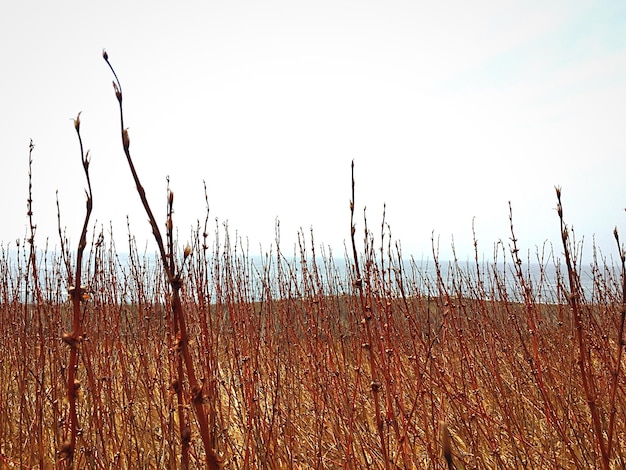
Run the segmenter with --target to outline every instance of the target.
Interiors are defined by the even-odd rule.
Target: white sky
[[[151,2],[22,1],[3,4],[0,15],[0,89],[0,154],[3,180],[0,186],[0,241],[13,245],[26,234],[28,139],[34,139],[34,206],[38,243],[57,245],[55,191],[59,191],[63,223],[75,246],[84,215],[84,181],[72,119],[82,110],[82,137],[92,156],[91,173],[94,195],[93,220],[113,228],[120,252],[126,250],[126,215],[130,216],[132,233],[141,241],[152,237],[123,155],[111,75],[100,53],[105,47],[122,83],[132,154],[155,213],[164,221],[167,174],[175,194],[175,218],[183,245],[197,219],[204,220],[203,179],[207,182],[212,221],[228,222],[231,232],[249,238],[252,255],[268,250],[274,239],[274,223],[280,219],[282,249],[291,252],[299,227],[340,256],[349,235],[350,161],[356,164],[357,235],[362,233],[362,208],[367,205],[368,223],[378,238],[384,202],[393,238],[401,240],[404,255],[429,256],[432,230],[440,238],[441,258],[448,259],[453,235],[460,260],[472,257],[471,226],[474,217],[480,252],[490,257],[497,239],[508,241],[508,200],[513,204],[515,226],[522,250],[533,250],[547,240],[560,252],[554,185],[562,185],[566,219],[590,247],[593,235],[606,256],[616,253],[611,231],[617,225],[626,240],[626,4],[621,1],[346,1],[251,1]]]

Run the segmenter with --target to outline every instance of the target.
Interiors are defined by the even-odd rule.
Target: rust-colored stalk
[[[89,173],[89,152],[84,152],[82,140],[80,133],[80,112],[74,121],[74,125],[79,141],[82,166],[87,180],[86,203],[86,212],[78,246],[77,248],[75,273],[73,286],[70,287],[69,292],[72,304],[73,317],[72,324],[72,332],[63,336],[63,341],[70,346],[70,358],[67,373],[67,397],[69,405],[69,440],[65,442],[60,450],[60,455],[67,462],[68,466],[73,467],[79,426],[77,408],[77,400],[80,383],[76,377],[78,369],[78,349],[82,336],[81,313],[81,303],[85,293],[81,284],[83,256],[87,241],[86,241],[88,225],[93,205],[92,192]]]
[[[578,362],[580,370],[580,376],[591,417],[596,443],[600,452],[602,466],[604,470],[610,470],[610,457],[604,435],[600,414],[597,403],[597,390],[592,365],[589,361],[589,351],[587,343],[585,326],[582,318],[581,303],[582,290],[579,277],[570,249],[571,244],[570,231],[564,221],[561,199],[561,190],[558,186],[556,190],[557,200],[557,211],[561,227],[561,235],[568,276],[570,291],[568,299],[572,312],[578,347]]]
[[[207,467],[211,470],[216,470],[220,468],[220,460],[213,446],[214,441],[204,405],[203,391],[197,379],[189,348],[189,340],[187,330],[186,320],[180,299],[181,277],[174,264],[171,242],[170,240],[170,259],[168,257],[161,233],[148,201],[134,165],[129,148],[130,142],[128,131],[124,126],[123,101],[122,87],[116,73],[109,60],[107,52],[103,50],[103,57],[115,77],[113,84],[116,97],[119,105],[121,133],[123,148],[134,181],[143,206],[147,214],[160,255],[167,280],[171,289],[172,309],[174,319],[178,326],[177,349],[182,358],[190,388],[190,400],[194,410],[204,448]],[[184,454],[189,437],[185,428],[181,433]],[[171,217],[167,220],[171,224]]]
[[[356,278],[354,284],[358,292],[362,317],[361,322],[365,329],[365,340],[362,346],[367,350],[371,377],[370,388],[374,402],[375,420],[381,448],[382,458],[386,469],[390,468],[386,442],[379,395],[381,391],[382,384],[379,378],[375,358],[373,339],[373,335],[371,330],[372,312],[371,302],[367,301],[363,286],[363,280],[359,265],[358,253],[355,241],[355,235],[356,229],[354,223],[355,188],[354,169],[354,161],[352,161],[351,168],[351,198],[350,203],[351,241]],[[367,230],[365,230],[366,234],[367,240]]]
[[[617,351],[612,378],[609,403],[610,413],[607,437],[607,451],[609,458],[612,454],[614,439],[615,420],[617,413],[616,402],[617,392],[619,385],[619,377],[621,370],[622,359],[625,342],[624,334],[626,315],[626,252],[624,248],[620,243],[619,235],[616,227],[614,228],[614,235],[617,245],[621,263],[621,274],[622,300],[620,308],[620,321],[617,333]]]

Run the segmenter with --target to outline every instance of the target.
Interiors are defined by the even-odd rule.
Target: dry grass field
[[[232,240],[226,228],[196,227],[188,246],[177,248],[172,219],[174,197],[171,191],[165,233],[160,233],[134,168],[121,112],[122,145],[155,234],[156,255],[141,253],[130,233],[128,246],[121,250],[100,231],[90,229],[91,188],[79,246],[70,248],[61,235],[61,250],[46,253],[35,246],[33,212],[28,208],[32,237],[16,247],[0,246],[0,468],[160,469],[164,468],[297,469],[311,468],[382,469],[553,469],[626,468],[626,411],[624,341],[626,293],[623,250],[617,232],[618,265],[599,256],[589,261],[592,280],[584,290],[580,282],[581,262],[574,239],[564,220],[560,189],[557,194],[564,258],[556,263],[556,275],[546,275],[548,267],[538,255],[539,275],[533,275],[518,250],[511,217],[511,243],[495,245],[493,263],[440,263],[434,249],[434,273],[426,276],[417,263],[404,259],[400,246],[368,229],[356,234],[354,219],[351,246],[338,263],[331,253],[318,253],[312,235],[300,234],[300,245],[283,252],[278,239],[272,252],[261,258],[252,257],[239,239]],[[82,165],[89,183],[89,157],[81,152]],[[122,112],[122,91],[116,77],[115,92]],[[354,179],[350,213],[354,217]],[[80,116],[74,123],[80,139]]]

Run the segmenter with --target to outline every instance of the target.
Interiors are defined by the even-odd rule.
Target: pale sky
[[[112,76],[100,54],[106,49],[121,81],[132,155],[159,222],[164,224],[167,175],[175,194],[175,219],[182,245],[187,242],[191,227],[206,216],[202,180],[207,181],[212,234],[217,220],[249,240],[251,255],[267,251],[274,242],[275,220],[280,220],[282,249],[292,252],[298,230],[314,231],[316,245],[330,246],[340,257],[349,238],[350,162],[356,161],[357,234],[361,237],[363,207],[367,206],[368,223],[378,239],[384,203],[393,238],[402,242],[404,256],[429,256],[432,231],[439,238],[441,258],[448,259],[453,236],[460,260],[472,257],[472,219],[475,223],[480,252],[489,258],[498,239],[508,243],[508,201],[512,201],[517,238],[524,253],[550,241],[561,254],[554,185],[562,186],[566,218],[589,248],[593,237],[605,255],[616,255],[612,231],[616,225],[626,241],[626,4],[622,1],[313,1],[247,1],[153,2],[24,1],[7,3],[1,8],[0,149],[3,182],[0,186],[0,240],[5,245],[26,236],[28,140],[34,140],[34,207],[38,244],[58,245],[55,193],[58,189],[64,224],[75,248],[84,215],[84,180],[72,118],[82,110],[82,138],[92,157],[91,174],[94,196],[93,223],[113,228],[119,251],[126,251],[126,215],[140,244],[152,237],[123,155]]]

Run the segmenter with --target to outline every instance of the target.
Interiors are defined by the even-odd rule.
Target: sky
[[[28,148],[33,139],[33,203],[37,245],[58,246],[56,196],[58,190],[62,224],[73,246],[77,245],[84,216],[86,186],[73,119],[81,111],[81,136],[90,153],[94,208],[88,237],[101,230],[123,253],[127,248],[128,226],[141,247],[155,247],[122,150],[118,109],[110,71],[101,56],[105,48],[123,86],[125,116],[134,162],[159,223],[164,226],[168,176],[175,195],[174,221],[181,246],[190,239],[192,228],[206,219],[205,182],[209,204],[209,241],[214,242],[217,227],[245,240],[252,255],[265,253],[276,244],[276,224],[279,220],[281,250],[292,253],[300,230],[310,246],[311,227],[316,247],[325,246],[341,257],[350,236],[351,161],[355,164],[357,241],[362,249],[363,213],[379,247],[384,210],[392,241],[400,241],[404,257],[429,258],[433,235],[442,259],[451,259],[453,243],[459,260],[473,259],[473,226],[480,257],[491,258],[497,243],[510,246],[509,200],[512,206],[515,232],[524,256],[550,246],[558,257],[562,252],[554,186],[562,186],[565,221],[573,226],[588,261],[593,241],[605,257],[615,256],[614,226],[626,241],[626,4],[621,1],[561,0],[497,1],[243,1],[57,2],[27,1],[6,3],[0,9],[0,89],[0,154],[2,182],[0,186],[0,243],[13,247],[27,236]]]

